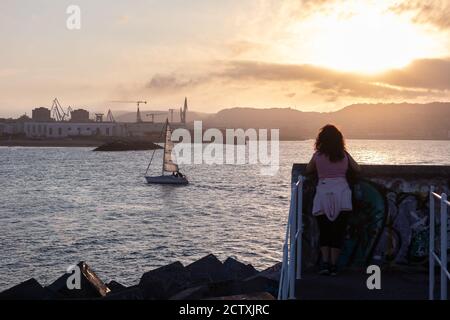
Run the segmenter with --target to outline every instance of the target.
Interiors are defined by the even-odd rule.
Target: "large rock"
[[[107,294],[104,300],[144,300],[144,293],[142,289],[137,285],[138,286],[134,286],[122,289],[118,291],[113,291]]]
[[[210,283],[187,289],[179,292],[170,298],[172,300],[190,300],[209,299],[219,297],[240,295],[251,294],[259,292],[267,292],[275,296],[277,292],[278,286],[278,282],[262,277],[257,277],[250,280],[243,281],[237,280],[230,280]]]
[[[261,292],[267,292],[274,296],[277,296],[278,292],[278,287],[279,281],[277,280],[273,280],[269,278],[262,276],[259,276],[243,281],[243,286],[244,290],[243,291],[238,293],[233,293],[236,294],[248,293]]]
[[[223,281],[205,284],[187,289],[180,292],[170,298],[170,300],[197,300],[216,297],[232,295],[239,291],[240,287],[241,281],[233,280],[226,280],[228,281]]]
[[[149,141],[131,140],[118,140],[106,143],[94,149],[93,151],[126,151],[147,150],[153,150],[162,149],[162,147],[156,144]]]
[[[100,298],[105,296],[111,291],[95,273],[86,263],[82,261],[76,265],[80,268],[80,289],[69,289],[67,286],[67,279],[73,275],[70,273],[66,273],[60,277],[47,287],[51,291],[60,295],[64,299],[85,299]]]
[[[190,274],[191,281],[196,284],[200,284],[212,282],[222,281],[226,279],[226,271],[223,264],[217,257],[212,254],[210,254],[200,259],[185,267]]]
[[[224,262],[224,264],[223,265],[227,280],[233,280],[231,279],[240,280],[256,275],[259,272],[250,264],[245,264],[238,261],[230,257]]]
[[[106,284],[106,285],[111,291],[110,293],[114,292],[115,293],[121,291],[125,289],[127,289],[127,287],[123,285],[116,281],[113,280]]]
[[[36,279],[32,278],[28,280],[6,290],[0,293],[0,300],[45,300],[55,298],[48,290],[46,290]]]
[[[164,266],[148,272],[143,275],[140,281],[139,286],[144,294],[145,299],[166,299],[178,292],[190,286],[190,274],[180,262],[176,262],[165,266]]]
[[[202,298],[206,293],[208,289],[209,288],[205,285],[201,285],[193,287],[187,288],[177,293],[169,298],[169,300],[197,300]]]
[[[278,282],[280,279],[282,263],[280,262],[276,264],[254,275],[247,278],[246,280],[250,280],[257,277],[263,277],[268,279],[273,280]]]

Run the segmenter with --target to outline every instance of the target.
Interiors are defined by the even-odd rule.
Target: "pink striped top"
[[[346,173],[348,168],[349,162],[347,154],[345,153],[344,157],[341,161],[335,162],[331,162],[327,156],[316,151],[313,156],[318,173],[319,179],[329,178],[333,178],[346,177]]]

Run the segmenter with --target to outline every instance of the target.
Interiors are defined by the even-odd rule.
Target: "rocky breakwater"
[[[140,140],[116,140],[114,141],[108,142],[98,147],[93,150],[98,152],[103,151],[132,151],[151,150],[155,150],[162,149],[161,146],[150,141]]]
[[[79,288],[68,289],[67,283],[74,274],[68,273],[64,274],[52,283],[46,286],[41,285],[38,281],[32,278],[0,293],[0,300],[10,299],[29,300],[59,300],[76,299],[89,300],[93,299],[112,300],[195,300],[206,299],[229,300],[261,300],[274,299],[277,294],[281,262],[263,271],[256,270],[252,265],[242,263],[233,258],[229,258],[222,262],[215,256],[210,254],[186,266],[177,261],[173,263],[144,273],[137,284],[128,287],[114,281],[105,284],[85,262],[81,262],[77,265],[79,269]]]

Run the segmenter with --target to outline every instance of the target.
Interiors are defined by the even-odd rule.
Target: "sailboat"
[[[174,144],[171,138],[172,132],[167,118],[165,126],[165,134],[164,151],[162,169],[162,175],[158,176],[146,176],[152,162],[155,151],[154,150],[149,164],[146,171],[145,178],[148,184],[168,184],[185,185],[189,183],[187,177],[180,173],[178,165],[173,161],[172,156],[172,151],[174,147]],[[172,173],[167,175],[166,173]]]

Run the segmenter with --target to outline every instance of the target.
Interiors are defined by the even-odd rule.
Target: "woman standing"
[[[337,270],[336,265],[344,239],[347,225],[348,212],[352,210],[352,200],[350,188],[346,179],[346,175],[349,168],[355,171],[360,171],[359,165],[356,162],[346,150],[343,135],[334,125],[325,125],[320,131],[316,139],[315,146],[315,152],[306,169],[307,173],[317,172],[319,178],[313,205],[313,215],[317,216],[320,233],[320,246],[322,258],[322,263],[320,269],[320,274],[326,274],[337,275]]]

